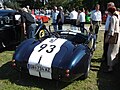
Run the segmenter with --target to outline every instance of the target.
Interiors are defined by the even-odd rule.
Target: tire
[[[83,74],[80,78],[80,80],[85,80],[89,75],[91,63],[91,59],[89,59],[87,63],[86,73],[85,71],[84,76]]]

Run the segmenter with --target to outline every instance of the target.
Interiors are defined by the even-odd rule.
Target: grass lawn
[[[106,67],[105,63],[101,63],[101,59],[103,50],[103,31],[100,31],[99,34],[98,38],[98,42],[96,50],[94,53],[91,64],[91,69],[89,75],[89,77],[85,80],[77,80],[71,83],[67,83],[59,82],[53,80],[49,80],[35,77],[31,76],[30,76],[26,74],[22,77],[21,78],[19,72],[15,71],[11,66],[12,54],[13,56],[14,51],[4,51],[0,53],[0,90],[62,90],[60,89],[65,90],[120,90],[120,64],[116,64],[115,69],[115,71],[111,73],[104,73],[103,71]]]

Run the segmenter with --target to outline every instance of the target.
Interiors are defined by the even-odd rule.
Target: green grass
[[[120,90],[120,64],[117,64],[115,67],[115,71],[112,73],[104,73],[103,71],[106,67],[105,63],[101,63],[100,61],[102,56],[103,50],[103,31],[100,31],[99,34],[97,47],[95,52],[94,53],[91,64],[91,68],[88,79],[82,80],[77,80],[71,83],[68,83],[58,82],[54,80],[49,80],[35,77],[24,74],[24,76],[20,77],[20,73],[13,69],[11,66],[12,54],[13,56],[14,51],[5,51],[0,53],[0,90],[61,90],[59,89],[66,90]]]

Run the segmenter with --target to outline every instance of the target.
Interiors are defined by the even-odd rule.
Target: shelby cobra
[[[19,45],[15,52],[13,56],[12,65],[13,67],[23,73],[24,72],[34,76],[40,77],[48,79],[53,79],[62,81],[67,82],[71,82],[81,77],[83,79],[87,78],[90,68],[91,59],[94,51],[95,41],[94,35],[90,34],[85,35],[82,33],[71,31],[65,31],[51,32],[46,29],[46,30],[41,30],[41,38],[38,40],[32,38],[24,41]]]
[[[21,14],[14,10],[0,10],[0,50],[5,47],[18,43],[21,41],[21,27],[20,23],[21,19]]]

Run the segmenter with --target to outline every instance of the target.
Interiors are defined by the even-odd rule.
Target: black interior
[[[88,39],[88,35],[85,35],[81,33],[75,33],[77,34],[72,33],[74,34],[68,32],[68,33],[57,32],[59,36],[58,37],[66,39],[77,44],[85,43]],[[64,31],[63,30],[63,32],[64,32]]]

